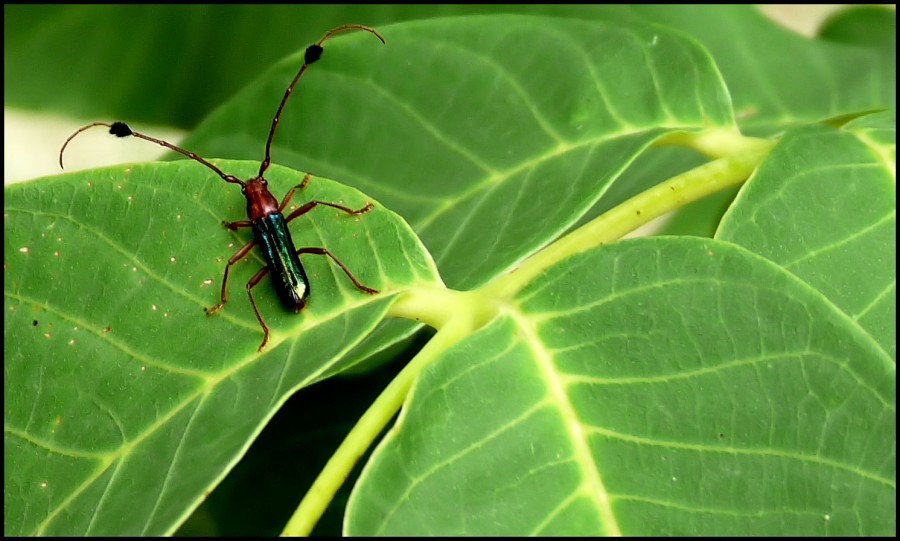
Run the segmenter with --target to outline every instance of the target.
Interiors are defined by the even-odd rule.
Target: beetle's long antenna
[[[303,64],[287,89],[279,105],[272,122],[265,149],[265,157],[261,164],[258,177],[262,177],[269,166],[271,161],[271,147],[279,120],[286,103],[292,93],[295,86],[303,74],[311,64],[317,61],[321,56],[323,51],[322,44],[331,37],[338,33],[351,30],[362,30],[371,33],[376,37],[384,44],[385,40],[377,31],[369,27],[361,25],[343,25],[328,31],[320,40],[306,49]]]
[[[127,124],[120,122],[115,122],[111,124],[103,122],[94,122],[79,129],[68,138],[63,145],[60,151],[59,160],[60,167],[64,169],[63,162],[63,154],[66,147],[70,141],[82,132],[90,128],[97,126],[104,126],[110,128],[109,133],[118,137],[123,137],[132,136],[152,142],[164,147],[168,148],[202,164],[216,172],[221,178],[227,182],[239,184],[244,187],[244,182],[231,175],[227,175],[214,165],[194,153],[188,151],[162,140],[151,137],[131,130]]]

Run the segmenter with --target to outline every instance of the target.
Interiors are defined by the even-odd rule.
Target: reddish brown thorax
[[[242,191],[247,200],[247,209],[248,217],[252,222],[274,213],[279,213],[279,203],[268,189],[266,180],[260,176],[245,183],[242,189]]]

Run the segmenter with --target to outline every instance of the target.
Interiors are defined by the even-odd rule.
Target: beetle
[[[208,315],[216,314],[227,302],[227,283],[230,268],[248,254],[255,245],[260,247],[266,263],[248,282],[246,286],[249,298],[257,319],[265,335],[257,351],[262,352],[269,340],[270,331],[261,314],[252,295],[252,290],[267,274],[271,274],[275,289],[284,306],[296,314],[304,308],[310,298],[310,283],[299,259],[300,254],[326,255],[343,270],[357,289],[368,294],[378,294],[377,290],[363,285],[340,260],[325,248],[315,247],[295,248],[288,225],[291,221],[321,205],[333,208],[352,216],[368,213],[374,207],[370,202],[356,210],[342,205],[317,200],[305,203],[285,217],[284,211],[297,190],[305,189],[311,178],[311,174],[306,173],[300,184],[290,189],[280,203],[271,193],[264,175],[271,162],[271,147],[281,114],[298,81],[310,65],[319,60],[323,52],[322,44],[336,33],[352,30],[362,30],[372,34],[385,44],[384,38],[374,29],[361,25],[343,25],[330,30],[319,40],[305,49],[303,64],[288,87],[275,113],[265,146],[265,154],[256,177],[244,181],[227,174],[200,156],[162,140],[134,131],[124,122],[94,122],[79,129],[67,139],[60,150],[59,163],[63,169],[63,154],[70,141],[82,132],[96,126],[109,127],[109,133],[118,137],[135,137],[166,147],[208,167],[226,182],[240,185],[247,204],[247,220],[223,222],[224,227],[232,231],[242,228],[252,228],[255,237],[235,253],[226,264],[222,284],[220,302],[213,307],[204,309]]]

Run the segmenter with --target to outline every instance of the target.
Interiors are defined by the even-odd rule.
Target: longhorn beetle
[[[227,301],[227,282],[230,267],[246,256],[255,245],[259,245],[262,250],[266,263],[248,282],[246,287],[251,304],[265,335],[257,351],[262,351],[269,340],[270,331],[263,319],[252,295],[252,288],[258,284],[265,275],[271,273],[276,292],[285,306],[296,313],[305,306],[310,295],[309,281],[299,259],[299,254],[314,254],[327,256],[342,269],[358,290],[368,294],[378,294],[377,290],[362,285],[344,264],[325,248],[311,247],[296,249],[287,224],[320,205],[331,207],[352,216],[363,214],[374,208],[370,202],[356,211],[340,204],[321,201],[310,201],[297,208],[285,218],[283,212],[296,191],[305,188],[312,176],[307,172],[300,184],[290,189],[280,203],[270,192],[264,175],[270,164],[271,147],[281,114],[295,86],[308,67],[319,59],[323,52],[322,44],[335,34],[350,30],[362,30],[372,34],[384,43],[384,38],[374,29],[360,25],[345,25],[330,30],[318,41],[305,49],[303,64],[285,92],[274,116],[265,147],[265,154],[257,176],[247,181],[226,174],[200,156],[164,141],[131,130],[124,122],[96,122],[80,128],[67,139],[60,150],[59,163],[63,169],[63,152],[71,140],[83,131],[96,126],[108,126],[110,134],[120,137],[132,136],[166,147],[206,166],[228,183],[239,184],[247,202],[247,220],[221,223],[229,230],[248,227],[253,229],[254,239],[237,251],[226,263],[222,285],[220,302],[211,308],[204,308],[208,316],[216,313]]]

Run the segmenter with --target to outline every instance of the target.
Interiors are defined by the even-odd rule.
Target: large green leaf
[[[670,131],[732,125],[727,93],[708,55],[687,39],[654,26],[592,23],[554,18],[498,16],[432,20],[380,28],[388,44],[384,46],[363,33],[327,43],[324,56],[301,81],[282,115],[272,157],[278,162],[341,180],[371,194],[406,218],[433,254],[445,281],[454,288],[481,285],[570,227],[598,201],[624,169],[651,143]],[[299,55],[285,60],[212,115],[182,144],[203,155],[260,158],[272,109],[302,61]],[[393,325],[374,334],[351,355],[363,359],[412,330],[409,325]]]
[[[896,354],[896,205],[894,142],[894,116],[892,112],[879,118],[863,118],[844,131],[813,125],[787,134],[742,191],[722,223],[715,237],[737,243],[772,260],[812,285],[865,329],[893,359]],[[874,129],[874,141],[860,140]],[[889,137],[890,143],[879,141]]]
[[[607,188],[643,149],[669,131],[731,126],[732,120],[727,93],[709,57],[692,42],[658,27],[514,16],[430,20],[382,28],[386,47],[366,35],[348,36],[327,45],[324,58],[305,77],[282,115],[273,160],[338,179],[371,194],[405,217],[434,255],[445,281],[453,287],[473,287],[511,266],[570,226],[600,198]],[[301,62],[300,57],[287,59],[210,117],[183,144],[202,155],[258,158],[266,136],[271,110]]]
[[[451,349],[422,373],[396,425],[379,447],[359,479],[348,508],[345,532],[355,535],[893,535],[895,503],[895,364],[852,320],[788,272],[732,244],[686,237],[630,240],[578,255],[556,266],[520,293],[496,321]]]
[[[229,469],[284,400],[297,389],[345,368],[340,357],[383,318],[392,292],[411,284],[437,281],[433,264],[403,220],[379,205],[366,215],[350,218],[332,209],[316,210],[292,223],[297,246],[325,246],[340,258],[361,282],[382,290],[375,298],[356,290],[340,269],[323,257],[302,256],[312,284],[312,298],[300,316],[283,311],[266,280],[253,292],[273,335],[267,349],[257,355],[262,333],[242,287],[261,264],[258,258],[236,265],[229,282],[229,301],[221,311],[208,319],[202,309],[217,303],[224,262],[249,238],[247,229],[232,233],[221,227],[221,220],[242,219],[244,203],[238,192],[197,163],[179,162],[110,168],[14,185],[5,191],[4,294],[5,533],[19,535],[52,534],[161,534],[172,531]],[[294,200],[344,201],[349,206],[362,206],[370,197],[316,177]],[[300,182],[302,174],[274,165],[267,174],[273,192],[279,195]],[[232,174],[249,179],[259,164],[227,161],[218,164]]]
[[[864,48],[854,45],[850,46],[821,39],[806,38],[779,27],[766,19],[753,6],[672,6],[650,5],[637,8],[641,15],[689,33],[711,51],[732,94],[736,117],[743,130],[770,134],[786,127],[861,110],[890,107],[895,103],[896,71],[893,55],[880,48]],[[890,10],[883,10],[880,19],[888,24],[895,16]]]

